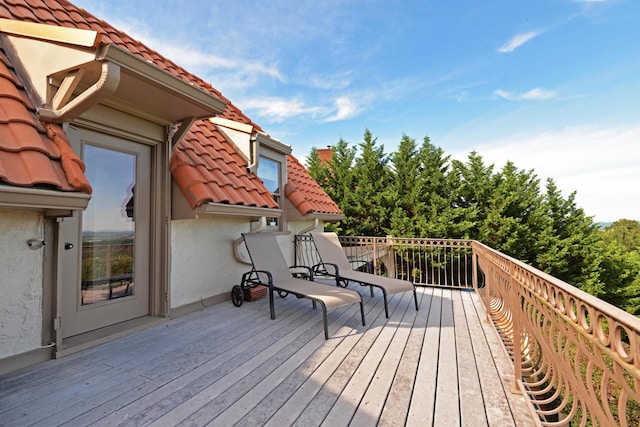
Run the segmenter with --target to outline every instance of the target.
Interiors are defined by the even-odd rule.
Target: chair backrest
[[[336,234],[332,232],[323,232],[319,233],[310,233],[313,239],[322,262],[336,264],[341,269],[352,269],[351,264],[344,251]]]
[[[243,233],[243,238],[253,265],[254,269],[259,270],[265,270],[271,273],[275,284],[280,280],[289,279],[292,277],[287,263],[285,259],[275,236],[273,233]]]

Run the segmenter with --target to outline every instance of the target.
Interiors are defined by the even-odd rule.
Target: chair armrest
[[[368,273],[373,273],[373,266],[371,262],[371,261],[362,260],[356,259],[350,259],[349,261],[352,265],[354,270],[362,271]]]
[[[312,267],[313,272],[317,275],[339,276],[339,268],[337,264],[331,263],[326,263],[320,262]]]

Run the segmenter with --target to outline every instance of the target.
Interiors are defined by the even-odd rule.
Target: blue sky
[[[543,182],[548,176],[554,179],[565,195],[577,191],[577,203],[598,222],[626,218],[640,220],[640,66],[640,2],[636,0],[408,0],[400,1],[312,0],[230,1],[208,0],[175,1],[163,0],[83,0],[74,2],[211,83],[276,139],[293,147],[293,152],[303,163],[311,147],[326,147],[342,138],[354,145],[361,141],[365,129],[369,129],[388,153],[394,151],[404,133],[420,142],[425,136],[454,158],[464,160],[472,150],[477,150],[487,163],[500,167],[509,159],[521,169],[534,169]]]

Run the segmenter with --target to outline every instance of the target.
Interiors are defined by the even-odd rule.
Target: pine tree
[[[420,183],[421,161],[416,148],[415,139],[403,135],[397,150],[390,157],[390,184],[385,193],[385,198],[391,209],[390,226],[386,233],[398,237],[420,237],[426,227],[425,218],[421,216],[425,209],[422,205],[420,194],[422,190]]]
[[[353,196],[350,200],[350,216],[344,220],[345,229],[350,229],[355,235],[384,236],[389,226],[389,210],[384,198],[385,190],[389,184],[389,175],[387,167],[388,159],[384,152],[384,145],[377,146],[377,139],[372,136],[371,132],[367,129],[364,133],[364,140],[359,145],[361,155],[356,160],[353,170],[354,186],[351,190]]]
[[[312,147],[309,155],[306,160],[306,164],[305,165],[310,174],[314,179],[321,187],[326,188],[329,186],[330,172],[329,166],[321,161],[319,157],[318,151],[316,147]]]
[[[530,264],[537,254],[537,235],[544,227],[542,200],[539,190],[539,181],[533,171],[518,170],[512,162],[507,162],[500,172],[494,175],[492,180],[494,184],[493,191],[488,200],[489,204],[487,217],[480,226],[480,234],[481,241],[489,242],[494,248]]]
[[[486,220],[489,214],[491,197],[496,184],[493,172],[494,165],[486,166],[481,156],[473,150],[469,155],[466,163],[456,160],[452,160],[452,181],[457,184],[453,191],[453,207],[457,209],[462,209],[466,212],[467,230],[468,238],[481,241],[480,237],[480,227]],[[490,242],[483,241],[483,242],[491,246]]]
[[[583,210],[575,204],[575,192],[565,199],[552,179],[548,179],[544,204],[548,222],[545,228],[538,234],[539,244],[538,254],[532,264],[541,270],[597,296],[603,296],[607,292],[601,279],[603,248],[600,242],[600,237],[597,233],[597,228],[591,217],[586,216]]]
[[[312,150],[307,165],[311,173],[344,212],[345,219],[333,227],[335,231],[347,235],[382,236],[386,234],[402,237],[432,237],[473,239],[530,264],[545,272],[634,314],[640,314],[640,222],[622,219],[602,231],[575,203],[575,192],[564,198],[553,180],[547,180],[544,194],[540,190],[540,183],[534,171],[519,170],[511,161],[496,173],[493,165],[487,165],[475,150],[469,154],[466,162],[450,159],[441,148],[434,146],[427,136],[419,149],[413,138],[403,135],[396,152],[386,156],[369,130],[365,130],[364,141],[359,144],[360,156],[356,158],[356,150],[342,139],[336,144],[331,160],[327,166],[320,163],[317,151]]]

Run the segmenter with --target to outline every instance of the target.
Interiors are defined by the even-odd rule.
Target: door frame
[[[103,105],[98,105],[71,123],[64,123],[63,128],[71,143],[77,147],[80,135],[79,128],[151,146],[151,193],[149,247],[149,316],[157,321],[143,323],[156,323],[160,319],[168,317],[170,309],[169,290],[169,275],[171,210],[171,177],[168,166],[171,148],[170,125],[150,121]],[[54,357],[61,357],[140,329],[140,322],[133,322],[130,327],[125,323],[115,332],[104,331],[108,336],[98,333],[87,333],[85,337],[81,336],[76,339],[63,339],[62,302],[62,278],[59,270],[61,253],[56,252],[54,258],[54,278],[53,327],[55,335],[55,346]],[[55,248],[59,247],[59,223],[64,218],[58,218],[58,223],[55,229]]]

